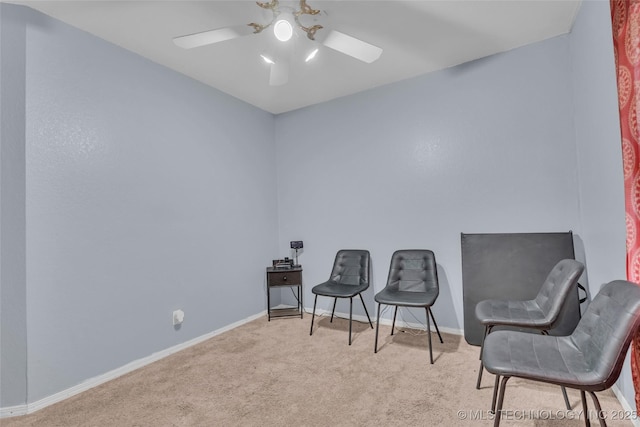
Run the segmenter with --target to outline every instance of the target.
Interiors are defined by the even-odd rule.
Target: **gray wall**
[[[375,283],[367,301],[370,312],[375,308],[371,296],[384,286],[391,252],[402,247],[427,247],[435,250],[440,267],[441,295],[433,310],[441,326],[461,329],[463,320],[459,232],[574,231],[577,258],[586,263],[588,275],[580,281],[588,285],[591,297],[609,280],[626,277],[624,203],[621,149],[609,3],[605,1],[584,1],[571,34],[400,83],[278,116],[276,130],[280,166],[278,179],[281,248],[291,239],[305,239],[304,263],[308,306],[312,302],[311,285],[326,280],[335,251],[342,247],[360,247],[372,250]],[[635,399],[628,362],[617,385],[631,405]],[[330,301],[319,300],[320,307],[330,309]]]
[[[0,407],[25,405],[27,396],[27,326],[26,321],[27,311],[26,298],[25,199],[25,63],[25,17],[24,10],[0,4],[0,94],[0,187],[0,373],[2,380],[0,384]]]
[[[265,310],[264,267],[277,251],[277,219],[274,130],[272,115],[34,11],[27,12],[33,22],[27,27],[26,62],[26,223],[28,359],[28,402],[33,402],[136,360]],[[172,325],[172,311],[179,308],[185,311],[185,323],[177,330]]]
[[[264,310],[264,265],[277,254],[288,255],[288,241],[300,239],[306,243],[302,256],[307,306],[311,306],[311,285],[327,279],[336,250],[347,247],[366,248],[373,253],[373,287],[365,298],[371,313],[374,293],[383,287],[391,254],[397,248],[430,247],[437,253],[442,290],[434,311],[440,326],[456,329],[463,327],[460,232],[574,231],[579,256],[587,263],[591,294],[612,278],[624,277],[624,221],[620,146],[615,95],[608,2],[583,2],[573,33],[467,64],[275,117],[38,13],[12,5],[0,4],[1,173],[0,200],[2,361],[1,407],[33,402],[92,377]],[[186,312],[185,324],[177,331],[171,324],[171,312],[179,307]],[[627,369],[620,383],[628,401],[634,402]],[[7,105],[21,112],[22,116],[7,122]],[[17,13],[32,21],[26,29]]]
[[[589,1],[583,3],[570,37],[575,126],[578,164],[582,231],[581,236],[584,244],[591,296],[595,295],[603,284],[615,279],[626,278],[626,252],[625,207],[620,127],[609,2]],[[630,369],[628,364],[623,370],[618,385],[631,405],[635,401]]]
[[[365,298],[370,313],[374,309],[373,294],[384,287],[392,251],[403,248],[430,248],[436,253],[442,290],[433,310],[440,326],[461,330],[463,324],[460,233],[575,231],[579,236],[580,222],[568,35],[559,37],[431,74],[278,116],[276,121],[280,231],[281,248],[292,238],[305,240],[305,252],[300,261],[305,267],[306,305],[312,305],[311,285],[327,279],[335,252],[341,248],[365,248],[372,252],[374,286]],[[337,310],[348,313],[348,302],[339,302]],[[330,298],[318,301],[320,307],[330,309]],[[415,315],[424,323],[424,313]],[[359,303],[353,307],[363,313]]]
[[[609,2],[583,2],[570,37],[576,149],[579,167],[579,187],[582,233],[587,259],[591,294],[597,293],[601,286],[614,278],[624,278],[626,274],[626,240],[623,173],[615,64],[614,59]]]

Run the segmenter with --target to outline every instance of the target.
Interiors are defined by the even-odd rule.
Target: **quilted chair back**
[[[547,277],[535,299],[539,307],[545,315],[546,318],[553,322],[558,317],[564,303],[570,292],[574,291],[577,292],[576,288],[577,282],[582,274],[584,267],[581,263],[572,259],[565,259],[558,262],[553,268]]]
[[[398,250],[392,256],[391,263],[387,282],[387,286],[396,287],[399,291],[416,292],[426,292],[430,290],[434,290],[439,291],[437,271],[437,267],[434,253],[430,250]]]
[[[369,285],[370,254],[368,250],[341,250],[337,252],[330,278],[330,280],[343,285]]]
[[[605,285],[591,302],[571,336],[571,340],[581,351],[584,355],[586,365],[585,370],[594,391],[603,390],[612,386],[619,376],[630,341],[636,334],[640,325],[640,286],[634,283],[622,280],[616,280]]]

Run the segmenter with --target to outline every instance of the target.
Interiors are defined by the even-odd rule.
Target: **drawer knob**
[[[283,276],[283,280],[286,281],[287,280],[287,276],[285,276],[287,275]]]

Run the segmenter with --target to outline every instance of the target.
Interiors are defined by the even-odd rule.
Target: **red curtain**
[[[616,63],[618,94],[622,140],[627,238],[627,279],[640,284],[640,238],[638,234],[640,226],[640,138],[637,113],[640,108],[640,0],[610,0],[615,59]],[[632,341],[631,366],[635,392],[636,408],[640,411],[640,333]]]

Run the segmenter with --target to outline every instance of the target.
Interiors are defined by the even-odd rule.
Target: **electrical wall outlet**
[[[172,317],[174,326],[183,323],[184,319],[184,312],[181,310],[175,310]]]

